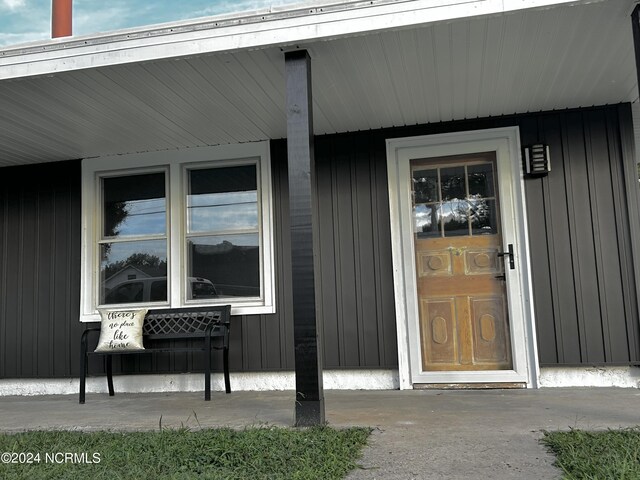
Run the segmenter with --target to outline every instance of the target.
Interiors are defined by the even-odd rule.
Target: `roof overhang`
[[[317,134],[612,103],[636,101],[638,96],[630,15],[635,2],[631,0],[573,1],[515,0],[439,1],[429,0],[398,1],[376,0],[333,3],[317,2],[294,8],[274,9],[124,31],[17,46],[0,52],[0,165],[8,165],[279,138],[285,136],[283,49],[306,48],[311,52],[314,99],[314,126]]]

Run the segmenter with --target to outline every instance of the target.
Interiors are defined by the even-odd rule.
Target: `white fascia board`
[[[309,42],[440,22],[463,18],[499,14],[524,9],[553,7],[557,5],[591,3],[585,0],[427,0],[372,0],[367,2],[355,1],[239,16],[212,17],[206,21],[183,22],[143,29],[134,29],[93,36],[65,39],[54,39],[47,42],[0,50],[0,80],[52,74],[60,72],[171,58],[263,48],[276,46],[286,48]]]

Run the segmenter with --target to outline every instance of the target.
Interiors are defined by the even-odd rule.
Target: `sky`
[[[73,36],[79,36],[147,25],[191,19],[234,12],[247,11],[300,3],[300,0],[123,0],[73,0]],[[0,48],[13,45],[37,41],[45,41],[51,38],[51,0],[0,0]]]

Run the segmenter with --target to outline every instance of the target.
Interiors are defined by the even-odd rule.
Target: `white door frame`
[[[523,382],[530,388],[537,388],[539,372],[536,343],[531,275],[523,176],[521,163],[519,127],[500,128],[401,138],[387,139],[387,159],[397,331],[398,341],[399,381],[401,389],[412,389],[414,383],[468,383]],[[512,348],[513,370],[500,370],[469,372],[423,372],[421,368],[419,322],[411,206],[410,159],[438,157],[488,151],[496,151],[503,247],[513,243],[516,269],[505,268]]]

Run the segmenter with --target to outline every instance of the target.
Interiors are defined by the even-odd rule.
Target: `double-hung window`
[[[271,313],[275,312],[270,165],[268,142],[85,159],[83,163],[83,231],[81,321],[99,321],[98,307],[178,307],[192,305],[232,304],[232,314]]]

